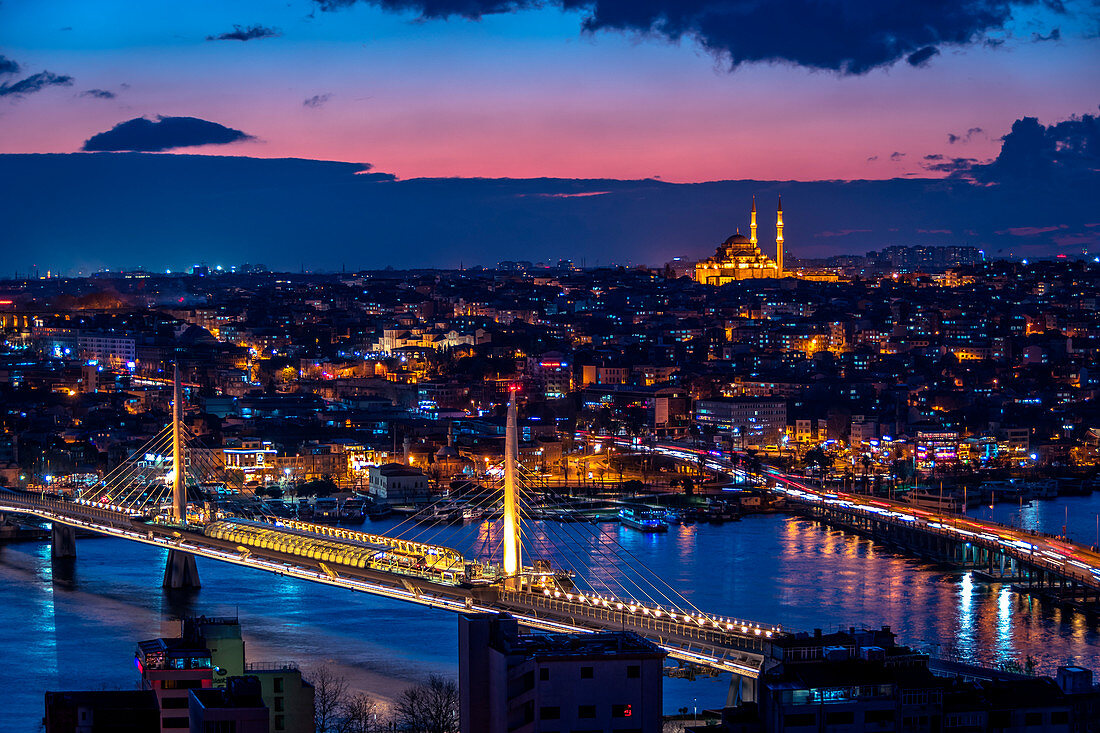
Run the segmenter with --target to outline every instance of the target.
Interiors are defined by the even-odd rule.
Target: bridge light
[[[748,627],[743,625],[741,628],[742,633],[747,633],[748,631]]]
[[[632,605],[629,607],[630,612],[633,613],[636,611],[636,606]]]
[[[729,623],[728,622],[726,626],[727,630],[733,630],[733,624]]]
[[[754,630],[755,635],[760,635],[761,631],[758,627],[757,629]]]
[[[662,615],[662,611],[659,608],[654,611],[654,612],[655,617],[659,617],[658,618]]]

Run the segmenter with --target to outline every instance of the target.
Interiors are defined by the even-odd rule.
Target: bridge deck
[[[621,602],[597,603],[591,595],[585,603],[578,598],[554,597],[553,592],[505,589],[500,585],[443,584],[416,575],[325,563],[320,560],[258,547],[247,547],[177,526],[147,522],[110,509],[0,491],[0,511],[18,512],[107,535],[296,578],[456,612],[509,612],[525,625],[547,631],[576,632],[628,629],[659,644],[671,657],[755,679],[771,655],[772,642],[788,636],[777,628],[705,615],[663,610],[659,617],[651,610]]]

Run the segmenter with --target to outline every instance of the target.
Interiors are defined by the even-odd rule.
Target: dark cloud
[[[904,158],[906,154],[902,152],[894,151],[889,157],[891,161],[895,162],[899,162]]]
[[[0,56],[0,74],[14,74],[19,72],[20,68],[19,64],[13,60],[1,55]]]
[[[1045,36],[1035,32],[1032,37],[1032,42],[1057,41],[1061,39],[1060,28],[1054,28],[1050,33]]]
[[[926,65],[929,60],[940,53],[939,49],[933,46],[927,46],[909,55],[906,59],[907,63],[912,66],[917,67]]]
[[[976,135],[981,135],[985,133],[981,127],[973,127],[968,129],[965,135],[958,135],[951,133],[948,134],[947,140],[949,144],[955,144],[961,142],[968,143]]]
[[[1003,139],[1001,151],[993,161],[966,171],[974,180],[986,183],[1062,180],[1078,180],[1084,177],[1095,180],[1100,172],[1100,117],[1087,114],[1044,127],[1035,117],[1025,117],[1014,122],[1011,131]]]
[[[313,96],[303,101],[303,106],[310,108],[319,108],[325,105],[333,96],[331,93],[326,93],[322,94],[314,95]]]
[[[48,71],[42,71],[10,84],[0,84],[0,97],[9,96],[21,96],[39,91],[51,86],[70,86],[73,80],[71,76],[58,75]]]
[[[873,156],[869,156],[866,160],[866,162],[874,162],[878,160],[878,156],[876,155],[871,155]]]
[[[662,37],[674,41],[692,39],[733,68],[750,62],[777,62],[856,75],[905,59],[916,67],[931,59],[942,46],[990,42],[986,34],[1003,29],[1016,7],[1042,8],[1055,13],[1066,13],[1060,0],[819,0],[569,0],[313,0],[323,10],[335,10],[363,2],[392,11],[418,13],[422,19],[457,17],[473,18],[551,5],[585,14],[584,27],[587,31],[621,31]]]
[[[113,92],[107,90],[97,89],[92,89],[81,92],[79,96],[100,99],[114,99],[117,95]]]
[[[282,33],[276,28],[268,27],[257,25],[248,26],[234,25],[233,31],[215,35],[207,36],[206,41],[213,41],[227,40],[246,41],[265,38],[279,37]]]
[[[950,158],[940,155],[933,155],[931,156],[925,156],[925,160],[930,162],[921,163],[922,168],[928,171],[952,174],[962,174],[967,172],[977,163],[977,159],[960,157]]]
[[[143,118],[136,118],[120,123],[108,131],[97,134],[86,140],[81,149],[85,151],[130,151],[159,152],[184,147],[217,144],[224,144],[255,139],[246,133],[213,122],[191,117],[159,117],[154,120]]]

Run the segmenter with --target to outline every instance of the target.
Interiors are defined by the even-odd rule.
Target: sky
[[[283,269],[474,264],[516,259],[660,264],[676,256],[703,258],[737,228],[745,229],[750,196],[758,195],[765,228],[773,223],[774,197],[784,195],[788,256],[816,257],[901,244],[971,245],[998,256],[1095,255],[1100,247],[1100,0],[361,0],[1,0],[0,22],[0,269],[86,272],[99,267],[179,268],[200,261],[229,264],[254,261]]]
[[[28,93],[0,95],[0,153],[74,152],[90,138],[132,118],[193,117],[241,131],[247,137],[229,144],[190,146],[185,152],[366,162],[400,177],[476,177],[653,178],[680,183],[730,179],[819,180],[944,175],[927,169],[926,155],[990,159],[1015,120],[1030,115],[1047,124],[1097,110],[1100,10],[1092,0],[1068,0],[1061,10],[1047,3],[992,0],[926,0],[929,18],[904,18],[906,2],[886,0],[826,0],[818,4],[861,13],[896,4],[895,12],[868,24],[807,18],[812,0],[738,0],[730,4],[750,8],[744,16],[707,21],[706,10],[718,0],[654,0],[674,8],[659,18],[627,18],[614,0],[546,0],[287,0],[196,0],[183,4],[158,0],[5,0],[0,6],[0,53],[21,69],[0,79],[9,85],[44,71],[69,80]],[[861,37],[901,36],[896,48],[861,47]],[[677,20],[674,10],[698,6],[696,16]],[[926,47],[931,58],[914,66],[912,55]],[[934,25],[931,34],[911,24]],[[781,10],[764,16],[761,5]]]

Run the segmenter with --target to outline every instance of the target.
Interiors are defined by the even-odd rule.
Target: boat
[[[356,497],[351,497],[346,499],[340,504],[339,513],[339,519],[341,523],[359,524],[365,520],[365,506],[363,500]]]
[[[1055,498],[1058,494],[1058,482],[1054,479],[1046,479],[1044,480],[1038,480],[1027,483],[1026,485],[1030,491],[1031,496],[1038,498]]]
[[[462,521],[462,510],[453,504],[446,502],[440,502],[419,514],[416,518],[416,522],[431,524],[448,524]]]
[[[292,518],[295,514],[295,508],[286,502],[277,500],[267,500],[262,504],[263,512],[268,515],[274,516],[280,518]]]
[[[664,510],[652,509],[645,507],[623,507],[619,512],[619,520],[621,524],[645,532],[668,532],[668,524],[663,520]]]
[[[322,498],[320,497],[314,500],[313,509],[313,521],[319,523],[337,523],[339,519],[339,508],[337,500],[332,498]]]
[[[914,489],[906,494],[903,498],[905,502],[914,506],[935,511],[954,513],[959,513],[963,510],[962,501],[953,491],[946,491],[942,492],[924,489]]]
[[[296,512],[299,520],[311,520],[314,515],[314,510],[308,499],[303,498],[298,501]]]
[[[366,515],[371,521],[380,520],[386,518],[393,514],[393,509],[389,504],[381,503],[373,503],[367,510]]]
[[[461,509],[461,518],[463,522],[480,521],[484,515],[484,510],[478,507],[468,506]]]
[[[678,512],[670,509],[665,512],[663,516],[664,520],[670,525],[680,525],[682,522],[682,518]]]

